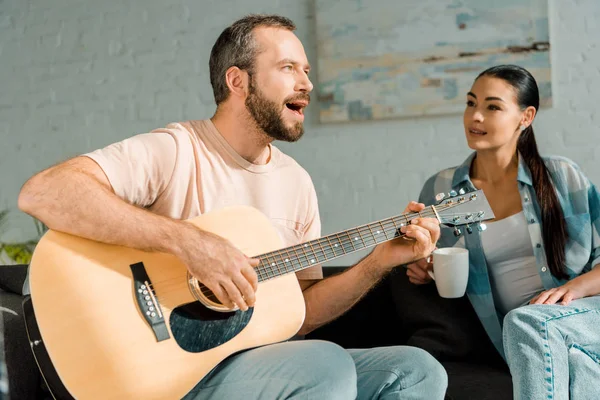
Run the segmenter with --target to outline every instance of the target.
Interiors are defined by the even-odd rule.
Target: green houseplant
[[[36,238],[25,242],[15,243],[11,243],[0,241],[0,264],[29,264],[35,247],[42,236],[48,229],[45,225],[34,218],[34,223],[36,228],[37,236]],[[2,210],[0,213],[0,235],[3,231],[3,230],[7,223],[7,218],[10,210]]]

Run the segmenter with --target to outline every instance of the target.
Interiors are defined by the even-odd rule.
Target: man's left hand
[[[380,267],[387,269],[391,269],[399,265],[409,263],[429,256],[433,251],[440,236],[440,229],[438,220],[434,218],[424,218],[419,218],[413,219],[410,224],[401,228],[401,231],[405,236],[381,244],[376,247],[373,253]],[[414,202],[409,203],[404,212],[420,212],[425,208],[425,204]]]

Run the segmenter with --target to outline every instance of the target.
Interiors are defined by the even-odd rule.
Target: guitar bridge
[[[133,275],[134,290],[137,306],[152,330],[158,342],[169,339],[170,335],[167,328],[161,308],[149,277],[142,262],[129,265]]]

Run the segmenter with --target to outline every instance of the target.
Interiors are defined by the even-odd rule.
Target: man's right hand
[[[232,308],[237,305],[243,312],[254,306],[258,280],[255,269],[259,264],[259,260],[250,258],[245,255],[231,243],[222,237],[200,229],[192,225],[193,229],[188,229],[182,243],[179,244],[179,250],[177,255],[187,266],[191,274],[212,291],[221,303],[226,306]]]
[[[428,274],[428,270],[432,270],[433,264],[430,262],[428,262],[429,257],[421,259],[414,263],[408,264],[406,273],[411,283],[420,285],[422,284],[426,284],[432,281],[432,277]]]

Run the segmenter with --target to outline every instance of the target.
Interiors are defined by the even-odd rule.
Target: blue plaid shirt
[[[530,171],[519,154],[519,162],[517,179],[524,214],[526,218],[538,272],[546,290],[560,286],[569,280],[589,271],[600,262],[600,192],[586,177],[575,163],[563,157],[544,157],[544,161],[550,172],[565,218],[569,239],[566,245],[566,265],[569,278],[565,280],[556,279],[550,271],[542,239],[540,208],[536,198]],[[481,241],[480,235],[485,233],[474,229],[472,234],[465,234],[458,238],[454,236],[452,228],[442,226],[442,234],[437,247],[463,247],[468,249],[470,267],[467,294],[472,305],[490,338],[500,353],[504,357],[502,341],[502,316],[496,311],[488,273],[488,268]],[[441,171],[427,180],[420,194],[419,201],[426,204],[436,204],[435,195],[463,188],[467,192],[477,190],[470,179],[469,173],[475,152],[462,165]]]

